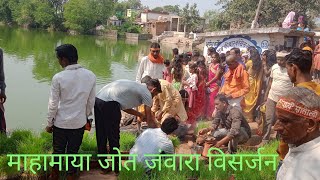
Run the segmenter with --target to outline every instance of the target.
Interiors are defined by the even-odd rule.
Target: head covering
[[[291,23],[293,22],[295,16],[295,12],[291,11],[286,17],[282,24],[282,28],[290,28],[291,27]]]
[[[277,58],[283,58],[289,54],[289,53],[285,51],[280,51],[282,52],[277,52],[276,55]]]
[[[296,115],[300,117],[303,117],[309,119],[320,121],[320,113],[318,109],[310,109],[305,106],[301,103],[300,103],[295,100],[291,98],[280,98],[277,104],[276,108]]]
[[[277,110],[285,111],[287,113],[293,114],[297,116],[318,121],[320,121],[320,96],[317,95],[315,91],[305,87],[298,87],[298,86],[290,89],[284,96],[280,97],[276,107]]]

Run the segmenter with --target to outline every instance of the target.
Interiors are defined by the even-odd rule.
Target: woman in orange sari
[[[255,47],[249,47],[248,50],[250,54],[249,59],[246,64],[247,71],[249,75],[250,90],[248,94],[245,94],[243,111],[245,116],[246,117],[248,122],[253,122],[255,119],[256,113],[256,109],[257,105],[261,102],[257,102],[260,100],[263,74],[262,66],[262,62],[258,51]]]
[[[319,39],[319,44],[315,47],[314,54],[313,66],[314,68],[314,78],[316,81],[316,82],[320,83],[320,41]]]
[[[214,53],[212,57],[212,60],[210,65],[209,66],[209,72],[208,79],[206,85],[207,89],[207,93],[209,93],[208,104],[207,108],[206,117],[207,119],[211,119],[212,117],[213,111],[214,113],[215,107],[214,100],[219,91],[219,87],[218,82],[220,79],[222,74],[219,69],[221,61],[218,53]]]

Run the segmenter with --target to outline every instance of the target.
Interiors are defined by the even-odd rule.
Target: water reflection
[[[132,42],[121,40],[99,38],[91,36],[70,36],[63,33],[55,32],[50,33],[43,31],[10,28],[0,27],[0,46],[4,51],[4,64],[6,76],[7,90],[8,99],[5,105],[6,111],[7,126],[9,130],[17,128],[24,128],[31,129],[38,131],[45,127],[46,123],[46,118],[48,98],[51,80],[54,75],[62,70],[55,56],[54,48],[65,43],[70,43],[76,46],[78,50],[80,64],[94,72],[97,77],[97,91],[107,83],[117,79],[135,79],[136,72],[139,59],[148,54],[150,42]],[[171,46],[167,50],[163,51],[166,58],[171,58]]]

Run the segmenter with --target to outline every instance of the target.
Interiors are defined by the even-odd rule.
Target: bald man
[[[237,58],[235,55],[229,55],[226,59],[226,64],[227,64],[229,68],[227,72],[224,75],[225,82],[220,91],[220,94],[222,94],[226,96],[230,105],[242,110],[241,106],[241,102],[244,96],[248,93],[250,89],[249,84],[249,76],[247,72],[244,67],[240,64],[238,63]]]

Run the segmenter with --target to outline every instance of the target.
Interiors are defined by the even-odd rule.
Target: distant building
[[[256,47],[261,54],[264,50],[273,49],[277,51],[285,50],[289,51],[295,48],[300,46],[300,44],[304,42],[304,37],[307,36],[311,38],[311,39],[315,36],[315,32],[304,32],[291,29],[287,29],[276,27],[270,28],[245,29],[222,31],[209,32],[201,34],[198,37],[203,39],[205,44],[204,47],[204,54],[206,54],[208,47],[214,47],[218,53],[225,53],[231,49],[231,48],[236,47],[242,50],[246,49],[250,46]]]
[[[145,10],[139,14],[138,17],[137,21],[143,28],[144,32],[152,34],[153,36],[157,36],[161,35],[164,31],[169,31],[182,32],[184,27],[180,25],[181,17],[167,12],[160,12],[149,10]]]
[[[108,25],[119,26],[123,25],[122,24],[122,20],[120,20],[115,16],[111,16],[113,17],[110,17],[108,21]]]
[[[128,18],[133,17],[134,17],[134,16],[139,14],[139,10],[135,9],[127,9],[126,16],[126,17],[130,17]]]

